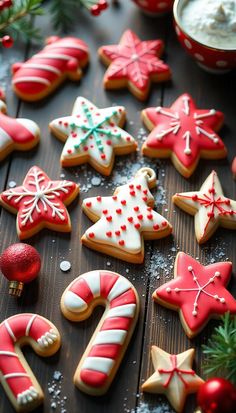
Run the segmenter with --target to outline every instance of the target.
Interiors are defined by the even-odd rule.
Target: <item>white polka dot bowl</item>
[[[236,67],[236,49],[229,49],[215,48],[207,45],[198,41],[186,32],[181,23],[181,13],[183,8],[186,3],[186,0],[175,0],[173,8],[175,30],[179,41],[184,48],[191,57],[194,58],[200,67],[211,73],[218,74],[223,74]]]
[[[173,7],[174,0],[132,0],[144,13],[152,17],[160,16],[171,11],[172,11]]]

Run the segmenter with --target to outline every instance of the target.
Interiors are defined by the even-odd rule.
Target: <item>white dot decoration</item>
[[[184,42],[186,46],[188,49],[192,49],[192,45],[190,41],[188,39],[184,39]]]
[[[228,63],[229,62],[225,61],[221,60],[223,61],[218,61],[216,62],[216,66],[222,68],[227,67]]]
[[[61,271],[66,272],[70,270],[71,268],[71,263],[68,261],[63,261],[60,263],[60,267]]]
[[[203,60],[204,62],[204,57],[200,54],[199,53],[195,53],[194,55],[196,59],[202,62]]]
[[[216,271],[215,274],[216,277],[220,277],[220,275],[221,275],[219,271]]]
[[[193,270],[192,266],[188,266],[188,271],[192,271]]]

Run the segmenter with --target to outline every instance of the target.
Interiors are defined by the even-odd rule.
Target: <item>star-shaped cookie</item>
[[[83,97],[78,97],[75,102],[72,115],[53,120],[49,125],[51,130],[54,135],[64,142],[66,141],[61,157],[61,162],[62,166],[73,166],[82,164],[87,162],[93,166],[96,170],[104,175],[110,175],[114,164],[115,154],[120,155],[127,154],[136,151],[137,145],[133,137],[121,128],[125,122],[126,114],[124,106],[117,106],[99,109],[92,103]]]
[[[69,215],[65,205],[69,205],[75,198],[79,192],[79,186],[73,182],[64,180],[62,181],[51,181],[44,171],[35,165],[28,172],[22,185],[18,187],[9,189],[3,192],[0,196],[0,204],[11,212],[17,214],[17,231],[18,235],[21,240],[28,238],[39,232],[42,228],[48,228],[56,231],[67,232],[71,232],[71,224]]]
[[[232,270],[232,262],[219,262],[206,266],[201,265],[200,263],[185,253],[181,252],[176,256],[174,275],[175,278],[159,287],[153,294],[153,299],[160,304],[168,308],[179,311],[181,321],[184,329],[189,338],[196,336],[205,326],[210,318],[218,318],[228,311],[233,314],[236,314],[236,301],[226,288],[229,282]]]
[[[95,224],[86,231],[82,238],[82,243],[90,248],[121,259],[129,262],[138,263],[142,263],[144,258],[144,239],[156,239],[164,237],[171,233],[172,228],[168,221],[159,214],[153,210],[154,203],[154,199],[149,189],[156,184],[156,177],[150,179],[146,171],[155,177],[155,172],[148,168],[143,168],[138,172],[136,176],[131,182],[116,189],[113,196],[107,197],[103,197],[99,196],[85,199],[82,205],[83,209],[86,214]]]
[[[198,389],[204,382],[195,372],[192,368],[194,358],[195,350],[191,349],[188,350],[176,355],[169,354],[157,346],[152,346],[151,353],[153,365],[155,371],[151,377],[142,385],[142,390],[149,393],[158,394],[164,394],[177,413],[181,413],[183,410],[186,398],[188,394],[197,392]]]
[[[118,89],[126,87],[140,100],[144,100],[147,98],[150,88],[151,82],[162,82],[170,79],[171,75],[170,69],[163,61],[159,59],[163,51],[164,46],[162,41],[160,40],[141,41],[135,33],[130,30],[126,30],[123,34],[119,44],[117,45],[113,45],[103,46],[99,48],[98,53],[105,65],[109,67],[106,72],[104,78],[104,85],[106,89]]]
[[[15,119],[10,117],[6,114],[6,105],[4,101],[4,94],[0,90],[0,161],[1,161],[14,150],[25,151],[29,150],[36,146],[39,141],[40,135],[40,131],[38,125],[34,122],[32,120],[20,118]]]
[[[142,153],[147,156],[154,158],[170,158],[178,172],[186,178],[190,177],[196,168],[200,158],[209,159],[216,159],[225,158],[227,151],[223,142],[216,132],[221,128],[224,120],[224,114],[213,109],[197,109],[195,104],[191,96],[187,94],[183,94],[168,108],[159,106],[145,109],[142,113],[142,118],[148,129],[152,131],[148,137],[142,148]]]
[[[218,177],[216,172],[212,171],[201,187],[199,191],[180,193],[175,194],[172,199],[176,205],[188,213],[195,216],[195,230],[197,241],[201,244],[207,241],[213,234],[219,226],[229,229],[236,229],[236,201],[230,199],[225,197]]]

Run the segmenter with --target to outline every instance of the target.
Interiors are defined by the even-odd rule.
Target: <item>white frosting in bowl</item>
[[[183,4],[180,13],[180,17],[181,25],[186,33],[201,43],[219,49],[228,49],[226,50],[236,49],[236,0],[186,0]]]

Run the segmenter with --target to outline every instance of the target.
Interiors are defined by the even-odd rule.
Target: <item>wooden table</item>
[[[45,392],[45,403],[36,412],[61,412],[59,406],[54,410],[50,408],[53,399],[47,390],[56,370],[64,374],[61,383],[56,382],[57,390],[61,387],[60,401],[66,396],[65,408],[68,413],[127,413],[146,402],[152,412],[155,406],[164,406],[156,412],[172,412],[165,398],[140,394],[140,385],[153,371],[150,355],[150,345],[155,344],[170,352],[177,353],[192,347],[196,347],[196,370],[201,375],[202,359],[201,345],[206,342],[214,327],[214,321],[210,323],[196,339],[189,341],[180,324],[178,314],[153,303],[151,296],[155,288],[173,276],[173,264],[177,251],[183,251],[199,258],[202,263],[228,259],[233,261],[235,271],[235,232],[220,229],[207,244],[201,247],[196,242],[192,217],[174,207],[171,202],[172,194],[178,191],[197,190],[213,168],[218,173],[227,196],[235,198],[235,184],[231,176],[230,163],[236,151],[235,94],[236,73],[220,76],[216,76],[205,73],[187,56],[178,43],[173,29],[171,16],[155,19],[146,18],[130,1],[122,1],[119,8],[112,7],[98,18],[93,18],[86,14],[78,16],[77,30],[70,33],[82,38],[89,44],[91,51],[91,62],[80,84],[67,82],[52,96],[41,102],[33,104],[20,102],[10,90],[10,74],[7,78],[7,98],[8,112],[13,116],[25,117],[35,120],[41,127],[41,143],[35,150],[25,153],[13,153],[0,167],[0,190],[7,188],[10,181],[21,184],[26,173],[31,166],[37,165],[43,168],[51,178],[58,179],[62,175],[79,183],[82,189],[80,196],[69,208],[73,230],[69,236],[45,230],[28,241],[41,253],[43,263],[40,278],[27,287],[22,298],[18,300],[8,295],[7,281],[1,277],[1,293],[0,308],[1,320],[20,312],[35,312],[47,317],[56,324],[62,335],[62,349],[57,355],[48,359],[40,359],[29,347],[23,351]],[[140,118],[140,111],[147,106],[170,105],[176,97],[186,91],[193,95],[199,107],[206,108],[214,107],[225,112],[226,122],[221,134],[228,149],[228,159],[220,161],[201,161],[196,171],[188,181],[180,176],[168,160],[160,162],[142,158],[139,153],[117,159],[113,175],[109,178],[103,178],[101,187],[92,186],[91,179],[100,176],[88,166],[61,170],[59,159],[63,144],[48,132],[49,121],[60,116],[70,114],[75,98],[79,95],[85,96],[102,108],[117,103],[126,106],[128,114],[127,129],[133,136],[138,137],[140,147],[145,134]],[[133,282],[141,298],[141,314],[137,328],[125,357],[108,394],[100,398],[88,397],[73,386],[72,379],[77,364],[102,314],[102,309],[98,307],[88,321],[72,324],[62,316],[59,307],[60,298],[67,285],[80,274],[95,269],[110,269],[124,275]],[[157,210],[170,220],[174,229],[173,236],[158,241],[146,243],[145,263],[141,265],[132,265],[92,251],[81,245],[80,237],[91,223],[83,213],[80,206],[84,197],[110,194],[116,186],[126,182],[142,165],[153,166],[158,173],[159,187],[155,194]],[[165,59],[173,70],[173,80],[166,84],[153,86],[149,100],[144,104],[138,101],[125,90],[120,92],[105,92],[101,84],[105,68],[98,60],[96,52],[99,45],[117,43],[125,28],[132,28],[143,39],[162,38],[166,44]],[[18,240],[15,227],[15,216],[1,209],[0,234],[0,251]],[[20,45],[11,50],[2,50],[4,66],[9,62],[23,60],[34,53],[38,47]],[[0,413],[9,413],[13,411],[1,387],[0,392]],[[42,25],[45,36],[53,33],[48,17],[37,19],[36,24]],[[60,269],[60,262],[65,259],[72,263],[71,272],[63,273]],[[189,397],[185,412],[194,412],[195,402],[193,397]],[[229,286],[230,291],[236,295],[235,273]]]

